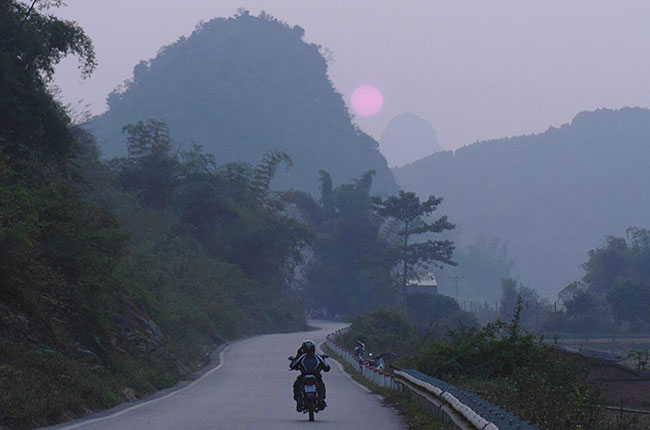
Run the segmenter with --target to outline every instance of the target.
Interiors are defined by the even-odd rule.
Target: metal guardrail
[[[326,343],[330,349],[351,365],[367,380],[381,387],[393,390],[398,389],[397,382],[391,373],[382,371],[363,363],[351,352],[337,344],[333,339],[341,333],[345,329],[341,329],[331,334],[326,337]]]
[[[491,403],[484,400],[477,394],[456,387],[441,380],[424,374],[416,370],[411,369],[394,372],[398,375],[409,376],[411,384],[416,384],[418,389],[430,395],[447,400],[447,404],[454,410],[456,415],[461,414],[465,421],[469,422],[475,427],[467,427],[471,429],[478,429],[493,430],[498,429],[507,430],[511,429],[528,430],[536,430],[536,427]],[[455,422],[453,412],[449,417]]]
[[[439,379],[434,378],[412,369],[395,369],[393,373],[381,371],[361,362],[354,354],[336,343],[334,339],[346,329],[335,332],[327,336],[326,343],[330,349],[351,365],[367,380],[377,385],[391,390],[408,391],[413,399],[431,407],[432,413],[454,424],[459,430],[538,430],[536,427],[520,419],[506,411],[484,400],[474,393],[460,389]]]

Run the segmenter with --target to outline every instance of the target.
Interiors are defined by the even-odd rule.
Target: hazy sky
[[[75,104],[81,99],[91,104],[91,111],[98,114],[106,109],[105,98],[119,83],[131,77],[133,68],[140,60],[153,58],[161,46],[173,43],[182,35],[189,35],[199,21],[234,14],[237,8],[243,7],[256,14],[263,10],[292,25],[305,27],[307,40],[328,47],[332,52],[334,61],[330,63],[330,79],[347,100],[355,88],[367,83],[383,91],[385,105],[380,113],[370,118],[355,118],[362,129],[379,139],[389,120],[404,111],[411,111],[431,122],[443,147],[454,148],[479,140],[538,132],[568,122],[580,111],[602,107],[649,106],[650,97],[650,0],[488,0],[353,0],[211,0],[65,0],[68,6],[59,10],[57,15],[80,22],[95,44],[99,66],[91,79],[81,82],[74,62],[66,61],[58,68],[56,82],[61,88],[63,101]]]

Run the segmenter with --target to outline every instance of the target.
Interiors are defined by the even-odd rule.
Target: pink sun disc
[[[365,117],[369,117],[378,113],[381,109],[383,105],[383,95],[378,89],[373,86],[368,85],[364,85],[355,89],[352,94],[350,100],[351,106],[355,113]]]

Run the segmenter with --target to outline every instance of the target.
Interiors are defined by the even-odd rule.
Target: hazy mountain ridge
[[[293,158],[294,166],[287,174],[279,171],[275,183],[279,187],[295,187],[315,193],[318,189],[318,170],[329,170],[335,183],[345,182],[371,169],[376,170],[375,190],[393,193],[397,188],[391,173],[374,140],[353,125],[341,95],[335,91],[327,75],[327,64],[316,45],[302,41],[304,30],[297,26],[291,27],[265,14],[255,17],[245,12],[233,18],[217,18],[199,26],[192,35],[162,49],[154,59],[138,64],[134,69],[134,78],[122,92],[114,92],[108,97],[109,111],[91,120],[89,127],[97,137],[105,157],[124,155],[126,148],[121,130],[124,124],[153,117],[168,123],[173,137],[179,145],[197,143],[216,156],[219,163],[234,161],[256,162],[266,152],[277,149],[287,152]]]
[[[522,280],[548,294],[554,294],[568,282],[581,276],[580,265],[584,262],[586,251],[602,243],[606,235],[623,233],[629,225],[644,226],[648,223],[647,214],[650,210],[650,197],[647,193],[650,176],[647,164],[650,159],[650,109],[626,108],[618,110],[601,109],[578,114],[571,123],[557,128],[552,127],[541,134],[478,142],[456,150],[438,153],[401,168],[393,169],[400,186],[424,194],[444,196],[443,208],[460,227],[467,241],[480,234],[510,241],[512,255],[518,260],[514,271],[522,274]]]
[[[380,139],[380,149],[382,153],[387,159],[390,165],[395,166],[403,166],[425,155],[444,150],[438,141],[436,132],[430,122],[411,112],[404,112],[392,119],[388,124]]]

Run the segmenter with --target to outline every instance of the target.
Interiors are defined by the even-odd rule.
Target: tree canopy
[[[61,166],[72,151],[73,140],[67,125],[67,116],[65,111],[51,96],[46,86],[52,79],[55,65],[68,54],[78,55],[82,77],[90,76],[96,64],[93,46],[90,40],[76,23],[59,19],[47,13],[48,7],[58,3],[50,1],[34,2],[31,6],[19,1],[7,0],[0,3],[0,23],[2,30],[2,38],[0,42],[0,134],[0,150],[14,160],[56,160]]]
[[[395,253],[391,241],[381,233],[382,220],[373,213],[370,194],[374,171],[367,172],[350,183],[333,188],[330,175],[324,171],[320,171],[321,191],[319,202],[302,192],[286,193],[300,211],[302,217],[311,225],[315,232],[311,255],[306,267],[304,291],[305,300],[314,310],[325,309],[329,315],[353,315],[359,312],[372,310],[378,306],[395,303],[395,292],[391,272],[395,262]]]
[[[621,325],[625,324],[628,328],[636,330],[645,330],[650,324],[650,231],[643,228],[629,227],[626,238],[611,236],[607,238],[604,246],[588,251],[588,259],[584,264],[585,274],[581,281],[573,282],[566,286],[559,295],[564,305],[568,317],[584,326],[591,324],[592,330],[612,324]]]
[[[434,240],[414,241],[414,236],[433,233],[440,233],[452,229],[456,226],[448,221],[448,216],[442,216],[432,222],[427,222],[425,217],[432,214],[441,203],[443,199],[432,196],[423,202],[412,192],[400,191],[398,196],[391,196],[386,198],[374,197],[373,202],[374,208],[377,214],[385,219],[394,221],[397,228],[396,234],[400,242],[399,264],[401,265],[401,282],[403,302],[405,309],[407,296],[406,289],[410,280],[417,279],[422,274],[417,270],[428,270],[431,264],[441,268],[443,263],[451,266],[458,264],[451,260],[455,244],[449,240]]]

